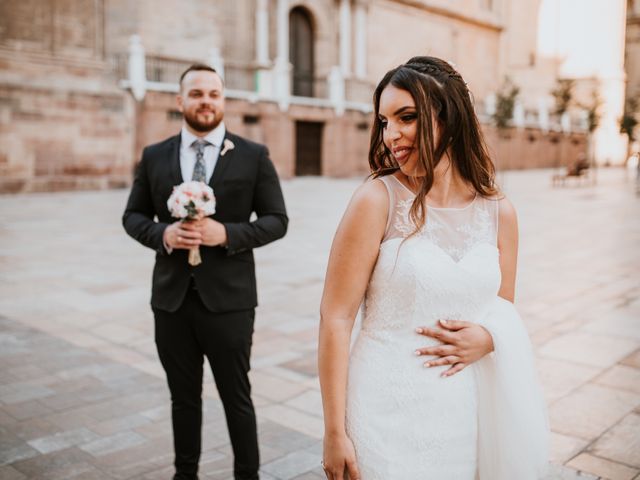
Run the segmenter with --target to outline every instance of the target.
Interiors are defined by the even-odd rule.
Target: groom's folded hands
[[[225,246],[227,243],[227,236],[226,229],[223,224],[209,217],[204,218],[191,222],[186,223],[183,228],[193,232],[199,232],[201,236],[200,235],[201,244],[205,246]]]
[[[198,246],[202,244],[202,234],[199,230],[191,228],[188,222],[177,221],[169,225],[165,230],[163,236],[163,241],[165,245],[165,248],[169,254],[174,249],[190,249]]]
[[[169,255],[175,249],[190,249],[201,245],[208,246],[226,246],[227,242],[227,237],[226,230],[223,224],[207,217],[199,220],[186,222],[177,221],[169,225],[165,230],[163,234],[163,243],[166,250]]]

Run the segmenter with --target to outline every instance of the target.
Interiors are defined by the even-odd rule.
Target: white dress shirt
[[[184,125],[181,131],[180,158],[180,166],[183,181],[191,181],[196,162],[196,152],[193,146],[194,140],[203,139],[211,144],[205,146],[203,158],[205,163],[206,179],[207,183],[209,183],[213,173],[219,155],[226,131],[223,121],[218,126],[204,137],[199,137],[191,133]]]

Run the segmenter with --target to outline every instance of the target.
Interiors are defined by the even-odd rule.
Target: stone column
[[[520,129],[524,128],[526,122],[524,106],[521,101],[516,100],[514,107],[513,114],[513,123],[515,127]]]
[[[496,112],[497,104],[496,106],[497,102],[496,94],[492,92],[492,93],[488,94],[486,98],[485,99],[485,109],[484,113],[489,117],[493,117],[493,116]]]
[[[346,78],[350,77],[351,73],[351,11],[350,0],[340,0],[339,11],[339,24],[340,54],[340,66],[343,76]]]
[[[563,133],[570,133],[571,131],[571,118],[569,112],[565,112],[561,115],[560,119],[560,123],[561,129]]]
[[[289,0],[278,0],[277,5],[277,55],[274,67],[274,93],[282,110],[288,109],[291,92],[291,66],[289,60]]]
[[[550,120],[548,102],[546,97],[542,97],[538,99],[538,121],[539,127],[543,133],[547,133],[550,128]]]
[[[357,0],[355,8],[355,73],[357,78],[362,79],[366,78],[367,43],[367,17],[366,7],[362,0]]]
[[[344,79],[342,73],[341,68],[337,66],[333,66],[328,77],[329,98],[335,110],[337,116],[343,116],[345,109],[345,90]]]
[[[139,35],[132,35],[129,39],[128,54],[129,52],[128,65],[128,74],[130,86],[133,96],[137,101],[141,101],[144,97],[146,93],[146,87],[145,52]]]
[[[256,58],[255,59],[257,65],[263,67],[268,66],[269,62],[269,27],[268,4],[268,0],[257,0],[255,19]]]
[[[220,76],[224,82],[225,76],[224,65],[224,61],[219,48],[215,47],[210,50],[209,59],[209,65],[217,71]]]
[[[269,23],[268,0],[257,0],[255,21],[256,35],[256,56],[255,60],[257,65],[255,90],[259,96],[268,98],[277,95],[274,90],[273,79],[274,72],[270,69],[269,48]]]

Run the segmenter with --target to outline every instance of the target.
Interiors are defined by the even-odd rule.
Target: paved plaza
[[[0,196],[0,480],[41,479],[45,480],[171,479],[172,457],[169,396],[153,339],[153,323],[149,302],[153,253],[126,236],[120,221],[127,190]],[[635,195],[632,179],[622,169],[599,169],[596,186],[551,187],[551,170],[500,173],[499,180],[519,212],[521,237],[517,303],[536,348],[537,364],[549,406],[554,467],[550,479],[640,480],[640,198]],[[257,314],[251,377],[258,416],[263,480],[321,479],[322,413],[316,365],[316,352],[319,303],[331,238],[358,179],[299,178],[282,182],[291,222],[286,238],[256,251],[260,305]],[[224,417],[211,377],[207,371],[201,479],[231,479],[232,460]]]

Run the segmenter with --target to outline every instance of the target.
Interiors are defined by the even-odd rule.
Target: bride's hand
[[[416,351],[416,355],[428,355],[438,357],[425,363],[425,367],[448,365],[453,365],[441,375],[445,377],[453,375],[493,351],[493,339],[489,332],[483,327],[472,322],[457,320],[440,320],[439,324],[442,328],[430,327],[421,327],[415,330],[419,334],[434,338],[442,342],[441,345],[423,348]]]
[[[360,476],[356,461],[355,450],[352,442],[345,433],[340,435],[325,435],[324,442],[324,449],[322,465],[328,480],[360,480]]]

